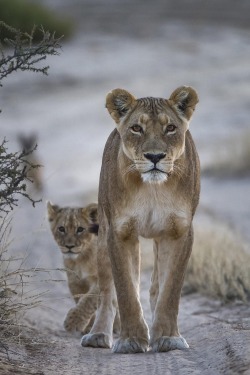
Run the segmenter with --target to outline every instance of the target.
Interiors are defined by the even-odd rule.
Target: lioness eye
[[[58,229],[61,233],[65,233],[65,228],[62,226],[61,225]]]
[[[137,133],[142,133],[142,129],[143,130],[141,126],[137,124],[136,124],[132,126],[131,129],[133,131]]]
[[[84,230],[84,228],[82,227],[78,227],[77,229],[77,233],[82,233]]]
[[[176,128],[176,126],[172,124],[169,124],[167,127],[166,131],[169,132],[173,132]]]

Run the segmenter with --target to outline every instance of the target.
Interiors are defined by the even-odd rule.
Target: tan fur
[[[75,331],[86,332],[97,307],[99,292],[97,272],[97,236],[90,232],[90,226],[97,223],[97,204],[90,204],[83,208],[62,208],[47,202],[48,218],[53,236],[63,255],[63,260],[67,275],[69,289],[76,303],[75,307],[69,310],[65,319],[64,324],[65,329],[70,332]]]
[[[106,104],[108,110],[118,127],[111,133],[104,150],[99,189],[99,208],[98,265],[101,297],[95,321],[90,333],[82,338],[82,346],[112,347],[112,327],[116,309],[116,294],[118,300],[121,322],[121,333],[113,348],[113,352],[120,353],[146,352],[149,346],[156,352],[187,348],[187,343],[178,331],[177,320],[180,295],[185,271],[191,251],[193,239],[192,220],[198,203],[200,186],[199,178],[199,161],[191,135],[188,129],[190,120],[198,100],[195,90],[190,87],[183,86],[173,92],[169,100],[161,98],[148,98],[136,99],[124,90],[116,89],[107,95]],[[155,259],[150,292],[150,299],[152,314],[152,324],[149,342],[149,332],[143,314],[139,299],[140,256],[138,236],[154,239],[154,249]]]

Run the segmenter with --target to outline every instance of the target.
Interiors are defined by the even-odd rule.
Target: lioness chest
[[[166,189],[164,187],[146,184],[140,190],[130,197],[130,199],[126,201],[126,204],[120,207],[117,217],[116,224],[118,231],[126,237],[133,233],[146,238],[153,238],[165,236],[176,238],[180,237],[190,225],[191,221],[191,215],[189,207],[182,198],[177,196],[174,191]]]

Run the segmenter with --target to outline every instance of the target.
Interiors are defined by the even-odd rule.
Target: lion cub
[[[63,260],[67,275],[69,289],[76,303],[75,307],[69,310],[64,322],[64,328],[70,332],[76,331],[83,332],[87,332],[97,307],[99,291],[97,277],[97,233],[98,229],[97,216],[97,204],[90,204],[83,208],[60,207],[49,202],[47,204],[48,218],[53,236],[63,255]]]

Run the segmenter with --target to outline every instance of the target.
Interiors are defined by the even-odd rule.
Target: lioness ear
[[[172,105],[177,112],[178,115],[187,119],[188,120],[190,120],[195,109],[195,107],[198,102],[199,101],[197,92],[191,87],[187,86],[184,86],[177,88],[171,95],[169,99],[170,105]]]
[[[49,201],[47,201],[47,207],[48,219],[49,221],[53,221],[59,209],[59,207],[55,205],[54,205]]]
[[[111,116],[116,123],[119,123],[120,119],[131,109],[132,109],[136,101],[136,100],[130,93],[125,90],[121,89],[115,89],[106,95],[106,107],[108,110]]]

